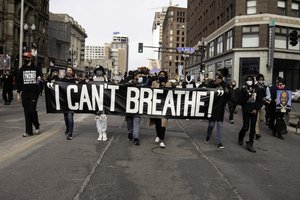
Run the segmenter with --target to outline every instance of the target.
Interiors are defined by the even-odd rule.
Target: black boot
[[[262,137],[261,136],[260,134],[257,134],[255,135],[256,139],[257,140]]]
[[[253,142],[248,141],[247,143],[246,141],[247,145],[247,150],[254,153],[256,152],[255,148],[253,146]]]

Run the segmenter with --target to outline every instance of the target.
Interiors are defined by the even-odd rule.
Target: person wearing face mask
[[[261,136],[259,126],[259,122],[262,121],[263,121],[263,115],[265,110],[265,106],[267,102],[266,95],[267,97],[267,88],[264,83],[264,75],[262,74],[258,74],[256,77],[256,82],[257,80],[256,86],[258,90],[258,94],[259,98],[258,99],[262,102],[259,102],[263,105],[261,109],[258,110],[257,114],[257,118],[255,132],[255,139],[258,140]]]
[[[243,125],[239,133],[238,140],[239,145],[243,145],[245,135],[248,130],[250,125],[249,141],[245,142],[247,143],[247,149],[251,152],[255,153],[256,151],[254,147],[253,146],[255,134],[255,127],[257,118],[257,114],[258,110],[260,110],[262,106],[262,101],[259,94],[258,88],[255,84],[253,76],[247,76],[246,79],[246,85],[241,89],[240,96],[239,96],[242,107],[243,123]]]
[[[166,118],[151,118],[150,121],[150,125],[154,125],[155,123],[156,133],[155,143],[159,143],[160,148],[165,148],[166,146],[164,141],[165,139],[165,135],[168,119]],[[151,88],[171,88],[172,86],[172,85],[168,80],[168,75],[166,71],[160,71],[158,74],[158,80],[152,82]]]
[[[97,140],[100,141],[107,141],[107,115],[105,114],[105,110],[101,111],[98,111],[95,116],[96,126],[97,130],[99,135]],[[108,79],[105,74],[104,68],[101,66],[100,66],[94,70],[95,77],[94,75],[93,80],[94,81],[108,82]]]
[[[228,100],[229,116],[229,121],[232,125],[234,122],[234,118],[233,120],[235,110],[237,105],[237,100],[239,93],[239,89],[236,85],[236,81],[234,79],[229,86],[228,95]]]
[[[64,113],[64,119],[66,127],[65,135],[67,135],[67,140],[72,140],[73,138],[74,120],[74,113],[73,111],[69,111]],[[63,82],[74,83],[78,83],[78,81],[75,77],[75,70],[71,67],[67,67],[66,70],[65,77],[60,80]]]
[[[133,139],[133,144],[136,145],[140,145],[140,125],[141,117],[136,115],[128,115],[126,116],[128,135],[128,140],[132,141],[131,140]],[[143,86],[143,75],[141,71],[139,70],[135,70],[137,71],[134,71],[132,77],[133,75],[132,81],[131,79],[127,85],[140,87]]]
[[[35,127],[35,133],[39,135],[40,129],[40,124],[38,118],[38,114],[36,108],[39,95],[39,89],[38,80],[42,75],[41,71],[35,66],[32,59],[33,59],[31,52],[25,52],[23,55],[24,63],[22,67],[18,70],[17,75],[16,82],[17,86],[18,100],[19,101],[21,95],[22,101],[22,105],[24,110],[25,120],[25,125],[26,129],[23,137],[33,136],[33,124]]]
[[[284,118],[284,113],[278,112],[276,110],[276,105],[277,91],[280,90],[288,90],[285,85],[285,82],[283,78],[278,76],[276,85],[272,86],[270,89],[271,103],[270,101],[269,108],[269,113],[270,117],[269,122],[269,126],[272,131],[274,137],[278,137],[280,139],[284,139],[282,135],[283,134],[287,133],[286,126],[286,125],[283,118]],[[283,124],[280,126],[279,128],[279,124]]]
[[[207,133],[205,141],[205,143],[209,143],[215,124],[217,125],[216,136],[216,143],[218,148],[223,149],[224,149],[224,147],[222,143],[223,127],[224,116],[225,112],[225,108],[227,103],[228,97],[228,88],[226,83],[223,79],[228,75],[228,70],[227,68],[218,69],[216,73],[215,80],[211,81],[209,87],[218,89],[224,91],[224,95],[223,102],[221,102],[221,107],[222,109],[213,110],[211,118],[209,118],[208,123]]]

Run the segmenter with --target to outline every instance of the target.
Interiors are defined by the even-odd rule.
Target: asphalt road
[[[229,124],[227,113],[224,125],[223,143],[226,149],[218,149],[214,143],[214,136],[209,144],[204,143],[207,125],[207,120],[170,120],[166,135],[166,149],[161,149],[154,142],[155,132],[153,127],[149,127],[147,119],[142,119],[141,140],[141,146],[136,146],[128,141],[124,117],[120,116],[109,116],[109,141],[98,143],[94,117],[88,114],[75,114],[74,140],[70,141],[66,140],[64,133],[65,128],[62,114],[46,114],[45,109],[44,97],[41,97],[38,104],[39,116],[41,124],[41,135],[25,138],[20,137],[24,131],[24,120],[22,106],[14,101],[12,105],[6,106],[0,100],[0,200],[27,200],[100,199],[165,200],[171,199],[190,200],[206,199],[273,200],[298,200],[300,196],[300,158],[298,154],[300,149],[300,138],[293,127],[289,127],[289,131],[284,140],[275,139],[262,121],[260,125],[262,138],[254,144],[257,150],[255,154],[247,151],[245,147],[240,147],[237,143],[237,135],[241,127],[241,116],[239,111],[235,117],[235,124]],[[294,104],[295,110],[299,108],[299,104]]]

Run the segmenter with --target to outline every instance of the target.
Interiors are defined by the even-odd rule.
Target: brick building
[[[168,72],[170,78],[174,79],[178,72],[178,65],[184,66],[184,57],[180,54],[176,54],[176,47],[186,47],[185,35],[186,37],[186,8],[181,8],[179,7],[169,6],[164,20],[163,27],[162,44],[163,50],[162,48],[161,68]]]
[[[227,67],[230,72],[228,80],[233,79],[243,84],[244,80],[247,75],[255,75],[260,72],[265,75],[267,84],[272,82],[276,76],[283,76],[287,81],[287,85],[293,89],[300,89],[300,50],[299,43],[295,46],[290,45],[290,31],[297,30],[300,34],[300,2],[293,0],[228,0],[224,1],[216,0],[188,0],[187,17],[187,46],[192,46],[198,49],[198,55],[190,56],[187,71],[194,74],[200,68],[201,60],[201,49],[205,51],[205,56],[202,61],[205,63],[207,73],[213,78],[217,69],[223,67]]]

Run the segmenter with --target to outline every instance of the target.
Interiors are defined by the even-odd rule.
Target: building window
[[[256,14],[256,0],[247,0],[247,14]]]
[[[215,52],[214,47],[214,41],[213,41],[209,43],[209,57],[213,57]]]
[[[278,8],[278,14],[281,15],[286,15],[286,1],[284,0],[278,0],[277,6]]]
[[[219,54],[223,53],[223,36],[220,36],[217,40],[217,54]]]
[[[242,28],[242,47],[259,47],[259,26],[246,26]]]
[[[300,17],[299,10],[299,1],[293,1],[291,6],[292,10],[292,16],[296,17]]]
[[[277,48],[286,49],[287,43],[287,36],[281,35],[275,35],[275,48]]]
[[[244,83],[245,85],[246,78],[248,75],[257,76],[255,75],[259,74],[260,58],[240,58],[240,77],[239,84],[240,88]]]
[[[232,30],[228,31],[227,34],[226,49],[227,51],[232,49],[233,47],[233,41]]]

